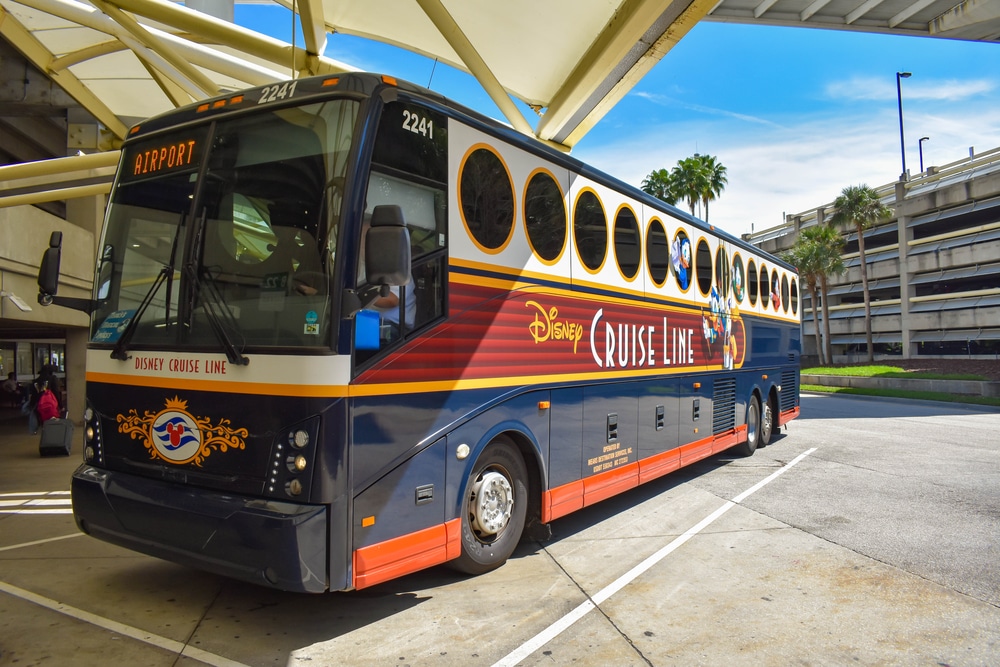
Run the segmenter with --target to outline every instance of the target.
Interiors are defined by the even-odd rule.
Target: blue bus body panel
[[[324,592],[327,588],[328,517],[326,507],[242,497],[114,472],[100,470],[85,464],[74,473],[72,484],[73,510],[79,527],[85,532],[108,542],[150,555],[248,582],[301,592]]]

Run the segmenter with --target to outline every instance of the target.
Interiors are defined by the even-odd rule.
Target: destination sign
[[[194,162],[194,155],[199,143],[194,139],[185,139],[187,140],[173,141],[153,146],[136,152],[132,157],[128,167],[131,176],[149,175],[189,166]]]

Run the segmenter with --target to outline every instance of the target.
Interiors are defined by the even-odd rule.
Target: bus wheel
[[[456,569],[469,574],[481,574],[497,568],[507,560],[519,542],[525,523],[527,504],[527,470],[519,451],[508,438],[501,436],[488,445],[477,461],[468,484],[462,508],[462,554],[450,564]]]
[[[761,429],[761,409],[759,400],[757,396],[752,395],[747,410],[746,424],[747,428],[747,440],[735,447],[735,451],[742,456],[751,456],[755,451],[759,443],[762,434]]]
[[[768,445],[770,442],[774,426],[774,412],[772,408],[771,401],[768,400],[763,403],[762,408],[761,416],[759,445],[762,447]]]

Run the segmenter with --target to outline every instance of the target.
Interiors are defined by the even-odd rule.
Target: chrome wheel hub
[[[474,485],[471,492],[470,505],[473,527],[478,533],[493,536],[503,530],[511,518],[514,504],[513,489],[507,478],[500,473],[491,471],[484,474]]]

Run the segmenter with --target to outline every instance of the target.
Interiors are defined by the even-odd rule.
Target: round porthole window
[[[626,279],[633,280],[637,274],[641,259],[640,235],[637,221],[633,212],[628,207],[622,207],[615,218],[614,239],[615,255],[619,270]]]
[[[498,252],[507,244],[512,236],[514,221],[514,194],[513,185],[505,165],[498,155],[491,148],[479,147],[472,150],[463,162],[459,179],[459,195],[464,223],[471,237],[481,249],[487,252]]]
[[[669,248],[666,233],[662,222],[654,217],[650,222],[646,235],[646,259],[650,277],[658,287],[662,287],[665,282],[669,266]]]
[[[670,248],[670,257],[671,267],[679,288],[685,292],[690,288],[692,272],[693,268],[691,243],[687,235],[683,230],[679,230],[676,234]]]
[[[538,171],[531,177],[525,190],[524,203],[524,219],[527,237],[535,254],[545,262],[552,263],[561,255],[565,246],[567,235],[567,217],[562,192],[553,177],[548,172]]]
[[[607,219],[603,208],[595,193],[589,190],[584,190],[578,197],[574,211],[574,238],[579,256],[581,261],[590,272],[597,272],[603,264],[607,254],[608,240]]]
[[[698,243],[696,257],[696,266],[698,286],[702,294],[707,296],[710,292],[712,284],[713,275],[712,256],[709,246],[706,240],[702,238]]]

